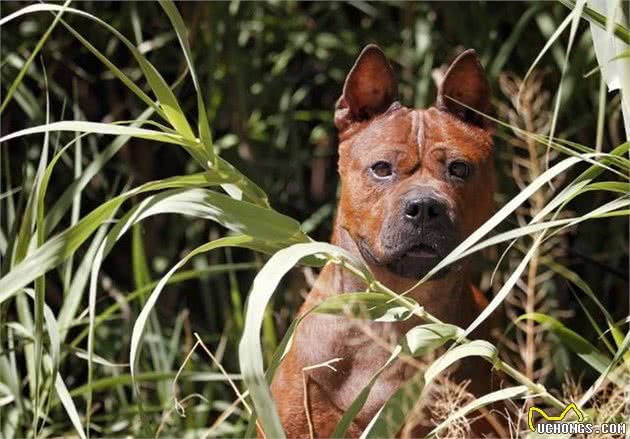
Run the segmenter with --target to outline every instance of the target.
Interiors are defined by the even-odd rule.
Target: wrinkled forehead
[[[482,158],[491,152],[492,146],[492,140],[491,133],[478,127],[466,123],[448,113],[433,107],[426,109],[413,109],[405,107],[395,107],[369,121],[360,123],[352,133],[341,142],[350,145],[353,154],[359,154],[366,153],[376,147],[404,147],[421,151],[436,148],[454,149],[473,160]]]
[[[362,124],[348,140],[352,144],[353,148],[359,148],[377,145],[407,144],[412,145],[418,145],[417,133],[420,125],[419,120],[421,116],[421,111],[401,107],[397,109],[388,111],[367,122],[363,122]]]

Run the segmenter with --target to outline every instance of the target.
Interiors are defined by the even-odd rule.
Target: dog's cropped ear
[[[387,110],[396,99],[398,94],[397,85],[393,71],[384,54],[378,46],[371,44],[364,48],[347,77],[344,85],[342,95],[337,102],[335,113],[335,124],[340,131],[344,130],[353,122],[369,119]]]
[[[462,120],[485,128],[492,125],[491,121],[467,107],[469,107],[486,114],[491,111],[490,88],[484,72],[476,53],[472,48],[462,53],[453,61],[445,74],[442,82],[439,86],[436,105],[440,110],[447,111],[453,114]]]

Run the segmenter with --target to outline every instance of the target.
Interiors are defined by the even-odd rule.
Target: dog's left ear
[[[381,113],[385,112],[396,99],[398,94],[397,85],[393,71],[382,50],[373,43],[364,48],[347,77],[344,85],[342,95],[337,102],[335,113],[335,123],[339,131],[343,131],[353,122],[369,119]]]
[[[469,107],[486,114],[491,111],[490,88],[485,73],[474,50],[470,48],[458,56],[449,67],[438,90],[436,106],[441,110],[450,112],[462,120],[485,128],[492,125],[490,120],[473,111]]]

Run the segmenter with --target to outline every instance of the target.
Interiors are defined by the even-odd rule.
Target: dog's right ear
[[[464,121],[486,128],[491,127],[493,122],[472,110],[486,114],[490,113],[491,109],[490,87],[482,66],[474,50],[470,49],[462,53],[453,61],[445,74],[442,82],[439,87],[436,106],[441,110],[449,112]]]
[[[364,48],[347,77],[343,89],[342,95],[337,102],[335,113],[335,124],[339,131],[343,131],[353,122],[369,119],[387,110],[396,99],[398,94],[397,85],[393,71],[384,54],[378,46],[371,44]]]

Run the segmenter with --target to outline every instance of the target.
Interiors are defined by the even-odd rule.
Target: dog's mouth
[[[421,243],[412,246],[401,252],[387,264],[387,268],[400,276],[413,279],[419,279],[425,276],[432,269],[437,265],[443,255],[438,250],[437,246],[425,243]],[[440,273],[436,273],[435,278],[443,276],[447,272],[441,269]]]
[[[403,253],[401,257],[407,257],[425,259],[435,258],[438,257],[438,253],[436,249],[432,246],[427,244],[421,243],[410,248],[405,252]]]
[[[426,242],[415,244],[405,249],[399,250],[385,258],[377,258],[363,239],[359,243],[359,248],[366,259],[375,264],[386,267],[388,270],[402,277],[413,279],[419,279],[423,277],[432,269],[433,269],[444,255],[440,252],[437,245],[433,245]],[[434,275],[433,278],[439,278],[445,275],[450,269],[447,267]]]

